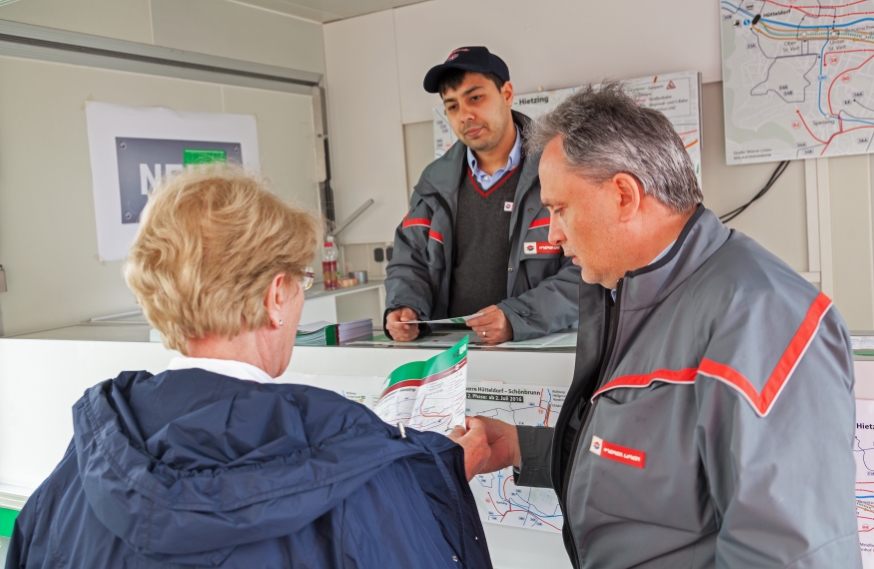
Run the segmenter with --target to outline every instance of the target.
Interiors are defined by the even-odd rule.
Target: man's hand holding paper
[[[510,466],[519,467],[521,462],[519,441],[515,425],[509,424],[496,419],[480,416],[472,417],[467,415],[466,420],[467,431],[457,426],[448,437],[462,446],[465,452],[465,463],[468,479],[472,479],[476,474],[494,472]]]
[[[513,340],[513,330],[511,324],[502,310],[497,305],[493,305],[479,311],[483,315],[476,318],[470,319],[465,323],[486,343],[490,345],[494,345]]]
[[[394,340],[402,342],[412,341],[418,338],[419,332],[419,325],[413,322],[418,321],[418,316],[416,312],[407,306],[393,311],[386,316],[386,329]]]

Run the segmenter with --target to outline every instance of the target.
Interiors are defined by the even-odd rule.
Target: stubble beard
[[[498,141],[493,140],[494,136],[488,137],[482,137],[482,136],[474,140],[465,138],[464,143],[475,152],[484,152],[492,150],[496,146]],[[487,133],[491,133],[490,128]]]

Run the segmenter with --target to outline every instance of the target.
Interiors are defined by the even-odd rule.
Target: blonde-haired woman
[[[74,439],[58,467],[31,497],[17,519],[6,568],[85,567],[359,568],[470,568],[491,567],[483,531],[466,481],[463,449],[441,435],[408,431],[405,438],[363,406],[316,387],[274,383],[288,366],[306,290],[313,281],[308,268],[320,239],[319,222],[312,215],[283,203],[257,178],[236,169],[216,168],[183,172],[158,189],[147,205],[125,269],[126,279],[151,323],[161,332],[166,345],[181,352],[165,373],[125,372],[88,390],[73,408]]]

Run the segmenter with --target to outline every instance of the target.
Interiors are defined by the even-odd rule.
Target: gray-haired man
[[[599,89],[584,89],[534,125],[528,143],[530,152],[543,151],[540,166],[543,202],[551,213],[550,243],[561,245],[581,268],[583,281],[604,285],[602,328],[581,328],[574,381],[555,429],[511,426],[482,417],[489,441],[490,459],[468,466],[468,471],[491,471],[513,464],[518,485],[553,487],[558,493],[565,517],[564,542],[574,567],[617,568],[861,568],[854,502],[854,381],[849,334],[831,301],[749,237],[728,229],[700,203],[702,196],[683,145],[663,114],[638,107],[615,83]],[[474,462],[486,454],[474,441],[455,436]],[[595,315],[598,307],[581,304],[580,309]]]

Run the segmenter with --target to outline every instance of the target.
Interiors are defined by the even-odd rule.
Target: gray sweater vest
[[[454,236],[454,257],[452,267],[448,316],[453,317],[471,315],[482,309],[507,299],[507,276],[510,248],[509,233],[515,194],[522,170],[521,164],[487,190],[482,190],[469,169],[465,167],[458,195],[458,204]]]

